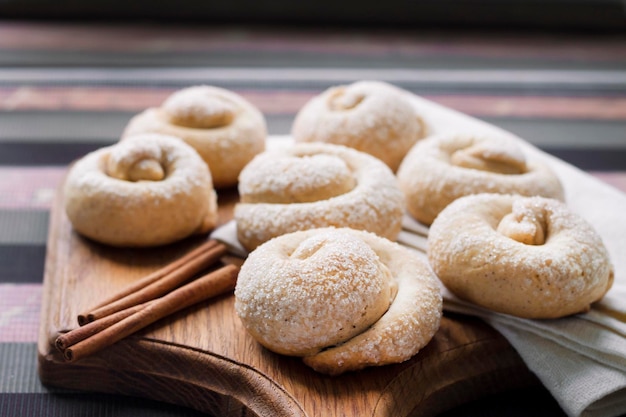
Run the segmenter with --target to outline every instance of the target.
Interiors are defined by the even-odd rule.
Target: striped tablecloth
[[[61,390],[42,386],[37,376],[36,349],[49,212],[53,197],[69,163],[85,153],[116,141],[129,118],[146,107],[155,106],[176,89],[196,84],[216,85],[238,92],[259,107],[266,116],[271,135],[288,134],[295,113],[310,98],[329,86],[364,79],[385,80],[439,103],[503,127],[626,192],[626,35],[613,33],[593,34],[458,32],[312,29],[176,26],[149,24],[80,24],[0,22],[0,416],[144,416],[199,416],[195,410],[129,397]],[[445,416],[506,415],[563,416],[563,412],[540,386],[524,392],[509,393],[448,411]]]

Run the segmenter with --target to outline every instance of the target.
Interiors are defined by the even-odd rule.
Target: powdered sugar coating
[[[352,190],[356,184],[354,176],[344,160],[335,155],[319,154],[299,156],[280,155],[270,152],[266,152],[256,157],[245,167],[240,176],[239,192],[243,203],[280,203],[284,204],[308,202],[327,199],[343,194]]]
[[[429,137],[419,142],[410,150],[397,172],[398,181],[407,201],[407,210],[414,218],[427,225],[431,224],[440,212],[450,203],[460,197],[472,194],[483,193],[516,194],[527,196],[540,196],[564,200],[564,192],[560,181],[549,166],[538,161],[527,159],[520,148],[512,139],[455,133],[447,133]]]
[[[238,311],[243,321],[256,323],[249,329],[262,344],[273,346],[273,350],[284,354],[301,356],[316,353],[324,347],[342,342],[365,330],[387,310],[395,293],[389,271],[378,259],[375,253],[362,241],[340,233],[329,232],[313,235],[299,242],[296,246],[260,248],[249,256],[244,267],[241,284],[237,287]],[[266,256],[268,249],[274,258],[269,262]],[[321,305],[319,299],[325,299]],[[273,244],[280,246],[280,241]]]
[[[213,86],[200,85],[186,88],[173,93],[161,106],[147,109],[130,120],[122,135],[122,139],[141,133],[154,132],[179,137],[196,150],[209,167],[215,187],[222,188],[235,185],[242,169],[253,157],[264,150],[267,133],[267,128],[264,116],[256,107],[239,95],[231,91]]]
[[[397,244],[368,232],[345,228],[324,228],[291,233],[268,241],[250,254],[242,267],[235,292],[235,308],[245,327],[261,344],[276,352],[290,355],[303,356],[306,364],[323,373],[337,374],[366,367],[399,362],[409,359],[431,340],[440,324],[442,303],[437,280],[424,262],[406,249]]]
[[[163,102],[161,107],[165,116],[174,124],[185,127],[207,129],[221,127],[232,123],[238,111],[237,105],[229,98],[229,94],[224,94],[221,90],[206,86],[198,86],[193,88],[188,88],[177,91],[170,96]]]
[[[291,132],[296,142],[322,142],[338,144],[351,147],[370,154],[380,159],[395,171],[410,148],[419,140],[425,136],[426,128],[425,123],[405,96],[405,92],[387,83],[372,81],[361,81],[348,85],[344,85],[330,88],[306,103],[296,116]]]
[[[608,291],[613,282],[613,270],[608,253],[600,237],[591,225],[558,200],[539,197],[524,197],[516,195],[480,194],[460,198],[444,209],[431,226],[428,241],[428,255],[432,268],[446,286],[459,297],[493,310],[525,318],[556,318],[586,311]],[[524,233],[536,235],[538,226],[544,229],[540,233],[545,239],[526,243]],[[511,222],[517,222],[520,226],[511,234]],[[509,223],[500,227],[501,222]]]
[[[217,221],[217,199],[207,166],[193,149],[177,138],[154,134],[147,134],[125,140],[114,145],[100,149],[86,155],[75,163],[69,171],[64,187],[64,198],[66,212],[75,230],[83,235],[100,242],[117,246],[153,246],[173,242],[195,233],[203,233],[213,228]],[[146,179],[133,179],[128,173],[145,164],[158,165],[164,174],[163,178],[158,180]]]
[[[242,174],[239,186],[241,202],[236,205],[234,215],[237,225],[237,231],[240,242],[249,250],[274,237],[294,231],[331,226],[352,228],[370,231],[394,241],[401,229],[404,206],[404,200],[395,177],[389,168],[379,160],[365,153],[339,145],[319,143],[295,143],[291,147],[258,156],[259,164],[255,163],[246,168]],[[284,185],[289,194],[298,182],[306,183],[312,179],[314,184],[322,183],[319,177],[326,177],[325,173],[315,173],[305,170],[306,175],[295,175],[286,181],[279,172],[270,168],[280,159],[303,158],[324,155],[332,160],[341,159],[351,174],[354,185],[349,191],[315,201],[296,203],[281,203],[263,202],[247,203],[246,191],[258,188],[260,183],[265,183],[265,189]],[[345,183],[345,170],[342,170],[340,182]],[[256,170],[261,165],[270,166],[267,170],[262,169]],[[310,192],[314,187],[309,185],[303,187]],[[267,177],[260,177],[262,172],[269,173]],[[252,184],[248,183],[247,178],[252,178]],[[280,193],[279,189],[274,189],[273,193]]]

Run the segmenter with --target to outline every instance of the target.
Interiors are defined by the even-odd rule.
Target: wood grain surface
[[[401,364],[372,368],[335,377],[321,375],[302,364],[299,359],[277,355],[263,348],[246,333],[234,312],[232,294],[225,295],[172,315],[92,356],[76,362],[66,363],[54,346],[54,340],[60,334],[77,326],[76,316],[81,311],[198,245],[207,236],[189,239],[172,245],[150,249],[117,249],[94,243],[75,234],[62,208],[62,195],[60,189],[51,214],[38,351],[39,375],[44,384],[66,388],[144,397],[189,407],[218,416],[431,416],[469,401],[506,390],[539,384],[517,354],[502,336],[477,319],[445,314],[440,329],[430,344],[408,361]],[[237,199],[236,191],[228,190],[219,193],[221,224],[232,218],[232,209]],[[229,257],[224,262],[239,262],[243,260]]]

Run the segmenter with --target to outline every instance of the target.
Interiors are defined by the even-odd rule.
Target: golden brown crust
[[[563,200],[564,192],[560,181],[548,165],[535,160],[528,159],[517,144],[512,139],[454,133],[447,133],[429,137],[416,144],[407,155],[397,173],[399,184],[407,200],[407,211],[416,219],[428,226],[446,206],[459,197],[472,194],[483,193],[517,194],[528,196],[535,195]]]
[[[234,215],[237,225],[238,239],[247,250],[252,250],[262,243],[276,236],[295,231],[329,226],[346,227],[370,231],[394,241],[401,229],[404,209],[404,200],[394,175],[386,165],[372,156],[344,146],[321,143],[296,143],[288,148],[264,153],[254,158],[241,173],[239,185],[240,202],[235,207]]]
[[[108,147],[103,148],[86,155],[75,163],[69,171],[64,187],[65,210],[75,230],[85,236],[102,243],[117,246],[154,246],[170,243],[196,233],[204,233],[214,228],[217,222],[217,197],[212,185],[210,173],[206,165],[194,150],[179,139],[157,134],[147,134],[131,138]]]
[[[154,132],[179,137],[195,149],[209,166],[215,187],[222,188],[235,185],[241,169],[257,154],[264,150],[267,131],[265,119],[259,110],[241,96],[228,90],[210,86],[194,86],[177,91],[165,100],[160,107],[148,109],[132,118],[123,133],[122,138],[146,132]]]
[[[395,171],[406,154],[416,141],[424,137],[427,129],[425,122],[417,113],[408,99],[405,92],[387,83],[370,81],[360,81],[349,85],[333,87],[310,100],[297,115],[292,128],[292,136],[296,142],[324,142],[344,145],[370,154],[380,159]]]
[[[371,366],[401,362],[410,358],[429,342],[439,327],[442,311],[442,302],[438,281],[425,263],[406,248],[368,232],[345,228],[323,228],[291,233],[271,240],[251,253],[242,267],[235,292],[235,308],[248,332],[267,348],[278,353],[303,357],[305,363],[320,372],[334,375]]]
[[[608,253],[600,237],[590,224],[574,213],[561,201],[539,197],[524,197],[517,195],[479,194],[460,198],[444,209],[431,226],[428,241],[428,255],[431,266],[443,283],[458,297],[492,310],[526,318],[556,318],[587,311],[591,304],[601,299],[612,285],[613,270]]]

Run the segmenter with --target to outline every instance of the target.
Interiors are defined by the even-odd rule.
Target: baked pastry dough
[[[404,207],[404,199],[394,175],[384,163],[368,154],[344,146],[321,143],[297,143],[285,149],[265,152],[257,156],[245,167],[240,176],[239,187],[240,202],[235,206],[234,217],[236,221],[238,240],[249,251],[271,238],[294,231],[330,226],[367,230],[394,241],[401,230]]]
[[[160,107],[150,108],[132,118],[125,129],[122,138],[146,132],[160,133],[181,138],[195,149],[209,166],[215,188],[222,188],[236,185],[238,176],[242,168],[257,154],[264,150],[267,133],[266,123],[263,115],[258,109],[238,94],[221,88],[210,86],[194,86],[177,91],[165,100]]]
[[[195,233],[204,233],[215,227],[217,220],[217,197],[212,184],[210,173],[206,164],[192,148],[177,138],[156,134],[147,134],[137,136],[87,154],[73,165],[68,174],[64,187],[64,200],[66,213],[76,232],[99,242],[116,246],[156,246],[176,241]]]
[[[416,111],[408,99],[405,91],[386,83],[373,81],[360,81],[352,84],[333,87],[311,99],[299,112],[295,118],[291,133],[295,141],[300,142],[317,141],[345,145],[370,154],[382,160],[395,172],[404,156],[415,143],[426,135],[426,124]]]
[[[397,173],[399,184],[407,199],[407,210],[412,217],[427,225],[431,224],[440,211],[457,198],[471,194],[483,193],[518,194],[528,196],[535,195],[563,200],[564,192],[560,181],[549,166],[539,161],[527,158],[520,147],[514,140],[502,137],[480,136],[456,133],[446,133],[429,137],[419,142],[411,149],[402,163]]]
[[[525,318],[556,318],[588,311],[592,302],[600,300],[612,285],[614,272],[608,253],[600,237],[591,225],[558,200],[539,197],[524,197],[517,195],[479,194],[460,198],[444,209],[431,226],[428,239],[428,257],[432,268],[447,288],[460,298],[492,310]]]
[[[277,353],[302,357],[305,363],[319,372],[334,375],[371,366],[402,362],[413,356],[431,340],[439,327],[442,313],[442,300],[437,279],[424,261],[402,246],[368,232],[345,228],[323,228],[285,234],[260,246],[248,256],[241,269],[235,291],[235,309],[246,329],[260,344]]]

